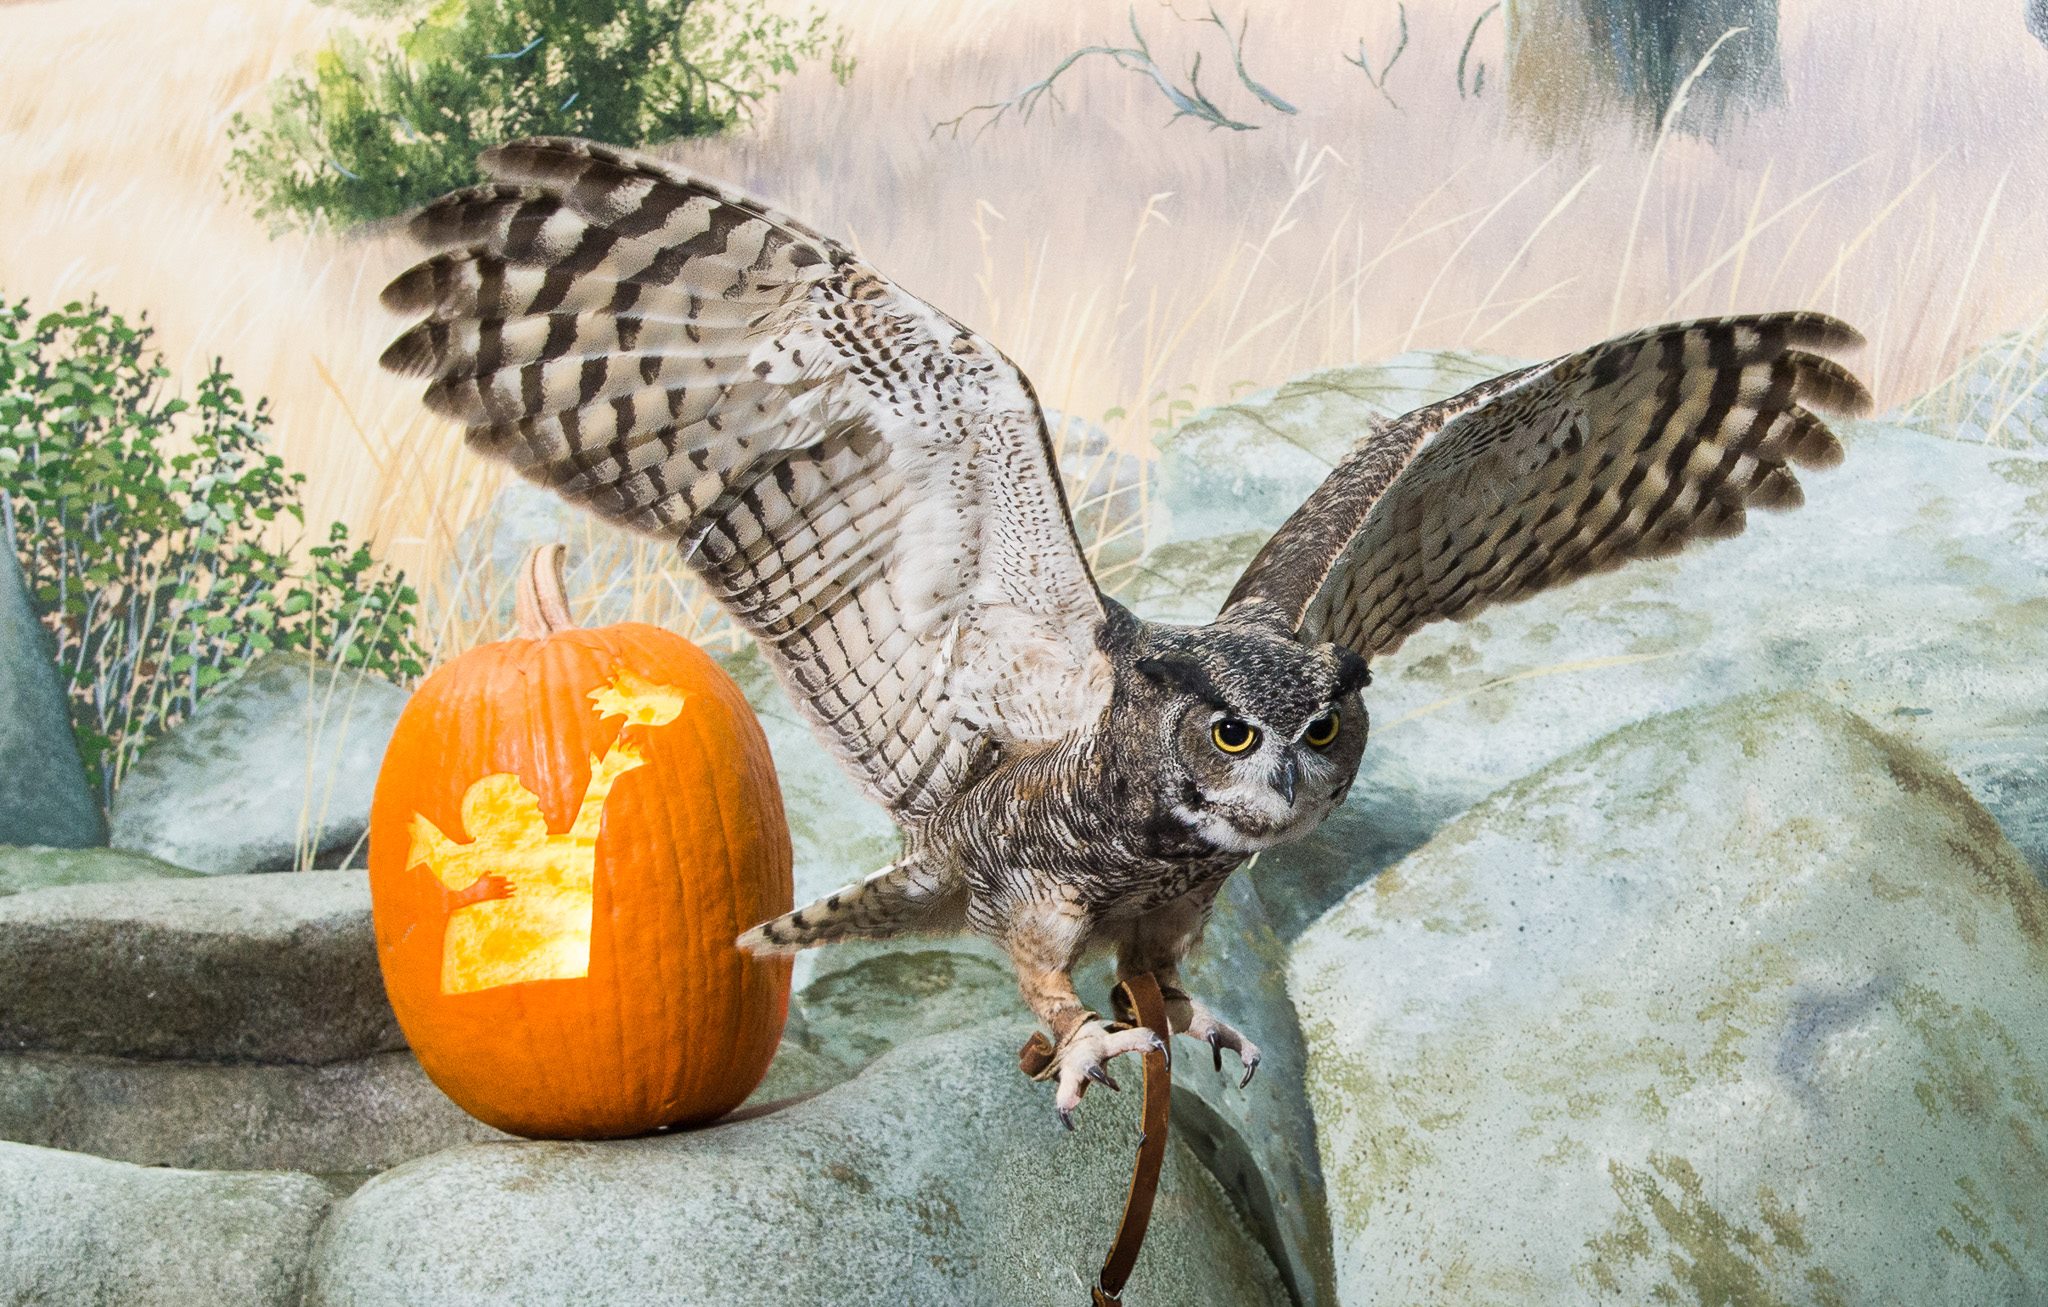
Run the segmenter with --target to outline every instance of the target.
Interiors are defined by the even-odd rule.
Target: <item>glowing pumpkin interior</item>
[[[444,938],[440,988],[445,995],[528,981],[586,977],[589,971],[597,839],[605,806],[617,778],[647,761],[623,734],[594,762],[570,829],[560,834],[549,831],[537,796],[511,773],[490,774],[471,785],[462,800],[462,828],[471,835],[467,842],[451,839],[422,814],[413,818],[409,861],[430,871],[455,897]],[[600,716],[622,716],[627,724],[649,727],[668,726],[681,712],[686,697],[675,687],[655,685],[622,667],[608,684],[588,694]]]

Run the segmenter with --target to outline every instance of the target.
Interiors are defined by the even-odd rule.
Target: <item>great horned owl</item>
[[[1104,1064],[1165,1035],[1104,1021],[1078,998],[1069,972],[1089,950],[1114,948],[1120,975],[1154,971],[1167,992],[1172,1027],[1258,1067],[1257,1046],[1178,987],[1177,964],[1197,943],[1222,881],[1256,852],[1306,835],[1345,799],[1366,744],[1368,663],[1420,627],[1744,527],[1745,509],[1802,502],[1790,465],[1833,465],[1842,450],[1813,410],[1864,411],[1870,397],[1848,370],[1814,352],[1860,342],[1846,324],[1810,312],[1724,318],[1653,328],[1509,374],[1370,430],[1260,551],[1211,625],[1179,628],[1140,619],[1097,589],[1069,518],[1043,414],[1026,377],[992,345],[803,224],[757,201],[643,155],[573,139],[532,139],[489,150],[482,163],[496,182],[444,196],[411,219],[411,233],[437,251],[383,292],[392,310],[426,315],[382,356],[387,368],[431,377],[426,404],[467,424],[468,443],[603,516],[668,540],[765,651],[787,693],[851,775],[902,827],[903,855],[889,867],[740,937],[756,952],[923,931],[974,930],[1009,952],[1026,1003],[1054,1037],[1055,1107],[1067,1125],[1089,1082],[1112,1083]]]

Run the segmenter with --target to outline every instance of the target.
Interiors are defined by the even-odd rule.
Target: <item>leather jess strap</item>
[[[1142,1053],[1143,1088],[1140,1142],[1121,1220],[1092,1292],[1093,1307],[1120,1307],[1121,1295],[1140,1252],[1148,1226],[1167,1146],[1171,1079],[1171,1055],[1161,1047]],[[1158,1033],[1163,1042],[1171,1038],[1162,992],[1154,976],[1147,972],[1129,978],[1117,986],[1116,1012],[1136,1018],[1134,1023]],[[1054,1047],[1042,1033],[1035,1032],[1020,1052],[1020,1065],[1025,1074],[1039,1079],[1050,1070]]]

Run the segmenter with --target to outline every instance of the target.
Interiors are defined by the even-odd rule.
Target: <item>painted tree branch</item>
[[[1358,42],[1358,57],[1344,56],[1345,60],[1361,70],[1369,82],[1391,106],[1398,110],[1400,106],[1392,98],[1385,86],[1386,77],[1408,47],[1409,35],[1404,2],[1397,6],[1399,18],[1399,34],[1397,42],[1388,57],[1375,74],[1362,37]]]
[[[1486,20],[1501,9],[1501,3],[1496,2],[1483,11],[1474,22],[1462,47],[1457,66],[1457,87],[1461,99],[1466,98],[1466,69],[1473,47]],[[1483,91],[1486,67],[1482,60],[1474,70],[1471,94],[1476,97]]]
[[[1251,77],[1245,66],[1242,54],[1243,41],[1249,25],[1249,13],[1242,20],[1235,39],[1212,4],[1207,18],[1198,21],[1214,25],[1222,34],[1231,53],[1235,70],[1240,81],[1257,98],[1269,107],[1288,115],[1298,114],[1297,108],[1275,94]]]
[[[1046,76],[1005,100],[972,106],[955,117],[935,124],[932,134],[947,128],[955,138],[975,114],[987,115],[975,129],[976,137],[1014,112],[1020,121],[1027,121],[1047,98],[1057,107],[1065,107],[1056,90],[1057,79],[1084,60],[1097,55],[1150,80],[1174,110],[1169,122],[1188,117],[1214,128],[1242,131],[1258,130],[1257,125],[1230,117],[1199,86],[1201,55],[1196,53],[1187,71],[1185,87],[1179,85],[1157,64],[1132,9],[1128,14],[1133,46],[1092,45],[1067,54]],[[1207,18],[1186,21],[1214,24],[1223,33],[1239,80],[1260,102],[1280,112],[1292,115],[1298,110],[1250,76],[1242,59],[1242,42],[1248,18],[1234,39],[1225,23],[1212,7]]]

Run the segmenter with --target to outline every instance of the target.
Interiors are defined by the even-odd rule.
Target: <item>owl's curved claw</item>
[[[1090,1083],[1103,1084],[1113,1090],[1121,1090],[1104,1065],[1116,1056],[1165,1047],[1158,1034],[1142,1027],[1112,1029],[1099,1019],[1090,1019],[1073,1029],[1054,1049],[1052,1073],[1057,1077],[1055,1108],[1064,1126],[1073,1128],[1072,1116]]]
[[[1207,1043],[1211,1049],[1214,1068],[1220,1075],[1223,1070],[1223,1050],[1228,1049],[1237,1054],[1244,1069],[1239,1088],[1246,1088],[1262,1060],[1263,1054],[1258,1046],[1234,1027],[1217,1017],[1199,1002],[1188,1000],[1185,1024],[1176,1021],[1179,1032]]]

